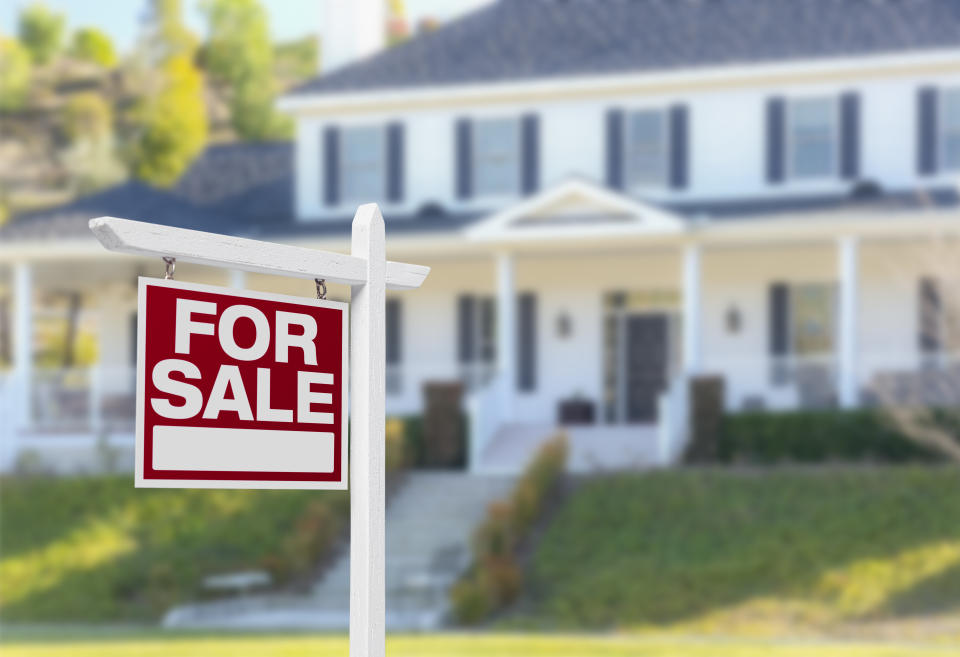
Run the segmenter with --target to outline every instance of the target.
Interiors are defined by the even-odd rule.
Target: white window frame
[[[659,106],[651,107],[636,107],[628,109],[624,112],[623,144],[622,167],[624,179],[624,187],[629,190],[662,190],[669,186],[670,162],[672,149],[670,129],[670,115],[667,107]],[[631,170],[631,159],[629,155],[631,140],[632,116],[641,113],[658,114],[661,120],[660,140],[663,147],[663,151],[659,169],[660,175],[656,181],[634,181]]]
[[[369,202],[373,200],[379,202],[385,201],[388,181],[387,160],[387,138],[385,126],[378,124],[358,124],[341,126],[340,133],[339,173],[340,179],[340,203]],[[379,168],[380,189],[375,192],[368,192],[352,195],[348,191],[347,181],[350,174],[350,165],[348,161],[346,143],[349,132],[368,131],[377,131],[380,141]],[[369,198],[371,193],[375,195],[373,199]]]
[[[473,117],[471,124],[471,140],[472,144],[470,158],[471,187],[474,197],[486,199],[510,199],[515,198],[520,194],[522,186],[521,181],[523,165],[522,140],[523,127],[519,116],[510,115],[506,116],[499,115],[495,116]],[[502,123],[513,123],[515,131],[514,147],[515,163],[512,179],[514,185],[508,190],[487,191],[480,189],[479,180],[480,167],[481,163],[478,135],[478,126],[485,123]]]
[[[787,180],[803,182],[833,180],[837,178],[840,169],[841,147],[841,111],[839,95],[834,94],[818,94],[812,95],[789,97],[785,103],[785,120],[784,124],[786,150],[785,170]],[[829,103],[832,107],[832,130],[830,135],[833,146],[830,170],[825,173],[814,175],[797,174],[794,167],[795,137],[793,120],[796,102],[820,101]]]
[[[939,120],[937,121],[938,143],[939,145],[937,155],[941,169],[945,171],[960,171],[960,159],[958,162],[951,164],[947,162],[947,141],[948,135],[955,134],[960,139],[960,117],[957,118],[955,125],[948,129],[946,118],[947,114],[947,96],[955,93],[958,97],[958,107],[960,107],[960,86],[952,86],[950,87],[945,87],[940,90],[938,101],[938,112]]]

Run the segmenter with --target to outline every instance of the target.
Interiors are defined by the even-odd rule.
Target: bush
[[[833,411],[802,411],[778,413],[764,412],[740,413],[726,416],[722,422],[717,456],[719,461],[767,464],[782,462],[871,461],[876,462],[937,461],[937,455],[900,433],[883,418],[878,410]]]
[[[424,419],[420,416],[409,416],[390,418],[387,422],[387,434],[402,435],[404,465],[408,467],[421,468],[427,467],[448,468],[461,468],[465,466],[467,425],[466,415],[461,413],[458,427],[456,457],[440,465],[439,460],[424,440]]]
[[[565,467],[567,452],[566,438],[560,435],[543,445],[522,475],[508,499],[491,504],[486,517],[475,533],[473,544],[474,563],[468,574],[450,591],[454,616],[461,624],[476,624],[488,617],[491,613],[512,603],[521,591],[522,575],[515,557],[519,546],[543,511],[543,503],[549,492],[556,484]]]

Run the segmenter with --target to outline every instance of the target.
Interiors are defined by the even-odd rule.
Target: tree
[[[41,65],[49,63],[56,54],[61,50],[64,36],[65,20],[62,14],[52,12],[44,4],[37,2],[29,6],[22,11],[19,18],[19,38],[29,52],[34,63]]]
[[[207,120],[203,94],[202,75],[187,55],[181,54],[168,58],[162,67],[163,87],[155,97],[142,102],[137,111],[138,119],[141,129],[133,147],[133,169],[136,176],[151,183],[166,186],[173,184],[197,154],[203,149],[207,135]]]
[[[146,44],[150,59],[155,62],[162,62],[173,56],[182,55],[193,56],[197,47],[197,39],[190,31],[182,21],[181,0],[150,0],[149,11],[146,17],[148,24]]]
[[[117,158],[113,128],[113,114],[111,106],[101,95],[91,92],[74,94],[65,104],[62,111],[62,128],[70,143],[68,147],[62,154],[62,162],[71,175],[72,182],[79,193],[87,193],[118,182],[125,177],[125,169]]]
[[[29,53],[17,40],[0,36],[0,111],[9,111],[21,109],[25,104],[29,90],[31,70],[31,59]]]
[[[107,34],[97,28],[84,28],[77,31],[74,35],[71,52],[76,58],[96,64],[105,68],[113,68],[117,62],[117,57],[112,42]]]
[[[63,129],[69,140],[75,142],[83,139],[102,140],[111,133],[113,118],[111,107],[101,95],[93,92],[83,92],[71,96],[65,103],[62,110]]]
[[[212,76],[228,86],[230,99],[231,122],[237,134],[244,139],[265,139],[288,133],[288,122],[274,111],[273,104],[276,84],[273,75],[273,48],[270,41],[266,13],[258,0],[207,0],[201,5],[209,23],[209,38],[205,51],[205,66]]]

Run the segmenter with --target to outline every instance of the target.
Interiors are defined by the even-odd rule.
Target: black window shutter
[[[785,175],[785,102],[783,98],[772,98],[767,100],[766,117],[766,177],[768,182],[773,183],[783,182]]]
[[[537,349],[536,331],[537,327],[536,320],[537,298],[534,293],[522,293],[517,297],[518,309],[517,317],[518,321],[517,333],[518,351],[517,386],[520,391],[534,391],[536,387]]]
[[[463,118],[456,121],[455,132],[456,189],[456,196],[460,199],[469,199],[472,195],[472,133],[470,120]]]
[[[539,117],[533,113],[523,116],[522,123],[522,192],[526,195],[536,192],[539,186]]]
[[[460,363],[471,363],[474,359],[474,351],[475,339],[474,334],[476,325],[475,314],[475,298],[470,295],[459,295],[458,302],[457,322],[458,326],[458,359]]]
[[[623,166],[624,164],[624,136],[623,132],[624,114],[621,109],[609,109],[606,115],[606,181],[608,186],[615,189],[624,189],[624,184]]]
[[[940,287],[936,278],[924,277],[919,280],[918,311],[918,345],[921,352],[925,354],[936,353],[940,349],[942,341],[941,320],[942,315]]]
[[[339,145],[339,129],[335,126],[326,126],[323,135],[323,151],[324,173],[323,196],[324,203],[329,206],[338,205],[340,198],[340,168]]]
[[[922,175],[931,175],[937,173],[937,148],[938,118],[937,114],[938,96],[937,88],[925,87],[918,90],[917,103],[917,172]]]
[[[670,142],[669,146],[670,158],[669,168],[670,172],[670,186],[675,189],[682,189],[687,187],[688,181],[688,151],[689,147],[688,132],[688,108],[684,105],[676,105],[670,108],[669,119],[669,128]]]
[[[401,300],[394,298],[386,299],[385,308],[385,325],[386,353],[385,358],[387,364],[399,364],[402,359],[402,329]]]
[[[388,200],[392,202],[402,202],[404,192],[404,126],[401,122],[388,124],[387,132],[388,173],[387,194]]]
[[[856,179],[860,174],[860,142],[861,138],[860,121],[860,95],[852,91],[841,95],[841,161],[840,172],[842,177],[849,180]]]
[[[773,283],[769,289],[769,340],[770,354],[774,356],[782,356],[788,354],[789,288],[785,283]]]

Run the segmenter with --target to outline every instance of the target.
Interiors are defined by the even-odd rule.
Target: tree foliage
[[[49,63],[62,48],[65,28],[65,19],[62,14],[53,12],[40,2],[35,2],[22,11],[19,18],[19,38],[30,54],[33,62],[42,65]]]
[[[31,60],[29,52],[15,39],[0,36],[0,111],[8,111],[21,109],[25,104],[29,90],[31,70]]]
[[[209,24],[209,39],[205,51],[205,65],[210,74],[228,86],[230,95],[231,121],[235,132],[243,139],[264,139],[286,134],[289,130],[286,120],[275,113],[273,106],[275,95],[273,48],[270,40],[266,12],[258,0],[205,0],[202,6]]]
[[[203,94],[202,75],[188,56],[182,54],[170,57],[163,65],[164,82],[162,90],[153,98],[142,103],[138,113],[142,128],[133,150],[133,167],[137,177],[157,185],[166,186],[173,184],[193,159],[203,149],[207,135],[207,120]]]
[[[117,56],[112,42],[107,34],[96,28],[84,28],[77,31],[74,35],[71,53],[76,58],[96,64],[105,68],[111,68],[117,64]]]
[[[88,139],[99,140],[108,136],[112,130],[113,115],[111,106],[100,94],[92,92],[85,92],[72,95],[65,103],[62,110],[62,119],[64,132],[70,141],[74,142],[80,139]]]

